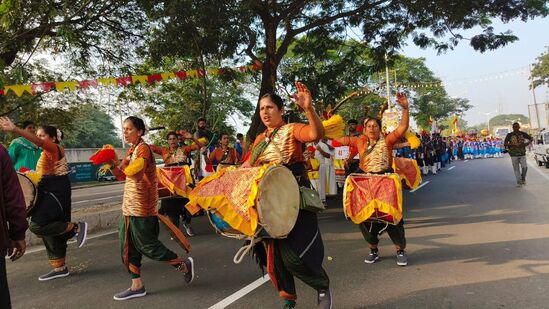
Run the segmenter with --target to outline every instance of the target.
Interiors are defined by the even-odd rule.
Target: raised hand
[[[405,109],[409,107],[408,99],[404,93],[397,93],[397,101],[401,107]]]
[[[296,93],[292,95],[297,105],[305,111],[313,110],[312,109],[312,97],[310,92],[306,85],[300,82],[296,82],[295,84],[297,89]]]
[[[189,132],[185,130],[178,130],[177,133],[181,135],[182,136],[184,137],[182,138],[188,139],[192,139],[193,137],[193,135]]]
[[[11,131],[15,130],[16,127],[12,121],[7,117],[0,117],[0,128],[4,131]]]

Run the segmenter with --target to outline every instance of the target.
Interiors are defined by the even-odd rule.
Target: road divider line
[[[542,172],[539,168],[539,167],[532,163],[528,161],[527,160],[527,164],[531,166],[530,167],[536,171],[543,177],[547,180],[549,181],[549,176]]]
[[[430,181],[426,181],[423,183],[418,187],[410,191],[412,193],[418,190],[428,184]]]
[[[88,200],[84,200],[76,202],[72,202],[73,205],[76,204],[91,202],[93,202],[98,201],[111,199],[123,197],[123,195],[117,195],[115,196],[107,197],[94,199]]]
[[[221,309],[226,307],[262,285],[266,282],[270,280],[268,276],[263,276],[243,288],[217,303],[209,308],[210,309]]]
[[[453,166],[449,168],[448,171],[454,169],[456,167],[454,166]]]
[[[111,231],[98,234],[87,237],[87,240],[93,239],[118,233],[118,230],[113,230],[115,231]],[[45,249],[45,247],[41,246],[40,247],[29,250],[27,250],[25,254],[29,254],[38,252],[46,250]],[[68,244],[76,242],[75,240],[72,240],[68,242]]]
[[[463,161],[465,162],[463,163],[470,161],[468,159]]]

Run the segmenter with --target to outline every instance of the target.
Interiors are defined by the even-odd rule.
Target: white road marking
[[[412,193],[418,190],[428,184],[430,181],[426,181],[423,183],[418,187],[410,191]]]
[[[98,234],[91,236],[87,237],[87,240],[93,239],[113,234],[118,233],[118,230],[114,230],[114,231],[105,232],[100,234]],[[41,246],[40,247],[29,250],[26,251],[25,254],[29,254],[38,252],[46,250],[45,249],[45,247]],[[72,240],[67,243],[74,243],[75,241],[76,240]]]
[[[244,296],[262,285],[266,282],[270,280],[268,276],[267,275],[262,277],[261,277],[243,288],[217,303],[209,308],[210,309],[221,309],[226,307]]]
[[[470,160],[466,159],[468,160],[464,160],[464,162],[468,162]]]
[[[104,200],[112,199],[116,198],[123,197],[123,195],[117,195],[115,196],[107,197],[95,199],[88,200],[84,200],[76,202],[72,202],[72,205],[77,204],[90,202],[94,202]]]
[[[529,161],[527,161],[527,164],[531,166],[530,167],[536,171],[547,180],[549,180],[549,176],[541,171],[539,167]]]
[[[453,166],[449,168],[448,171],[454,169],[456,167],[454,166]]]

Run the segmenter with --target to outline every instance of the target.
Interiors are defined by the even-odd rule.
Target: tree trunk
[[[276,89],[277,73],[277,68],[279,64],[276,55],[276,34],[278,23],[272,18],[265,17],[263,21],[265,28],[266,58],[262,66],[262,77],[260,91],[254,114],[252,117],[252,122],[249,131],[247,132],[248,142],[253,143],[257,135],[266,129],[260,118],[259,111],[259,100],[265,93],[274,93]]]

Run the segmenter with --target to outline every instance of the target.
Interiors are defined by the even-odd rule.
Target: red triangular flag
[[[187,72],[185,71],[177,71],[179,72],[175,72],[175,75],[181,80],[186,80],[187,78]]]
[[[116,82],[117,86],[121,86],[124,87],[132,84],[132,81],[131,76],[124,76],[126,77],[122,77],[116,78]]]
[[[153,75],[148,75],[147,78],[148,83],[152,84],[155,81],[159,82],[162,81],[162,77],[161,74],[151,74]]]

